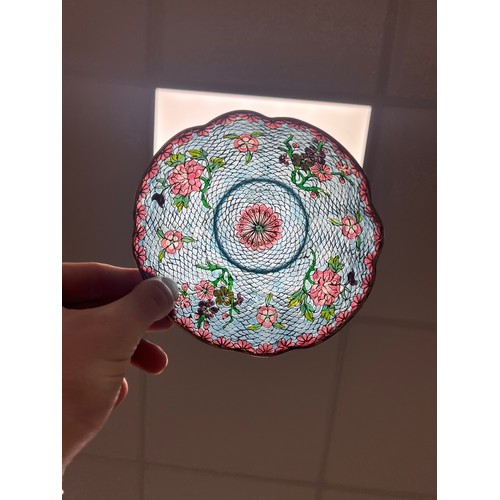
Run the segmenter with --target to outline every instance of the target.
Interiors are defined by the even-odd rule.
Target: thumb
[[[142,281],[127,295],[122,298],[99,309],[109,327],[111,338],[115,334],[119,336],[121,345],[132,348],[136,346],[149,326],[156,321],[163,318],[172,311],[178,295],[177,284],[169,277],[156,277]]]

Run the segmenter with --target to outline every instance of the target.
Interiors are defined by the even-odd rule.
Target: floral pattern
[[[256,318],[257,323],[248,326],[248,330],[257,331],[263,328],[269,328],[273,327],[281,330],[287,328],[280,322],[278,322],[278,313],[275,307],[271,306],[271,302],[273,297],[273,293],[269,293],[266,297],[265,304],[259,307],[257,311]]]
[[[245,161],[247,165],[252,159],[253,155],[258,149],[260,143],[258,139],[262,134],[255,131],[250,134],[243,133],[239,135],[235,134],[228,134],[224,135],[224,138],[234,140],[233,146],[241,153],[245,153]]]
[[[211,318],[221,310],[221,307],[228,309],[221,314],[221,319],[225,320],[225,328],[235,320],[234,315],[240,313],[238,308],[244,301],[242,294],[237,292],[236,298],[233,290],[234,280],[230,272],[226,267],[222,267],[207,260],[206,264],[196,264],[197,268],[211,272],[214,279],[210,281],[208,280],[202,280],[198,286],[198,292],[209,294],[213,294],[215,300],[203,300],[199,302],[198,317],[198,326],[204,321]]]
[[[162,249],[158,255],[158,261],[161,262],[165,258],[166,254],[174,254],[182,249],[184,243],[192,243],[196,241],[192,237],[183,235],[178,231],[170,230],[164,233],[160,228],[157,230],[157,234],[161,241],[161,245]]]
[[[270,119],[253,112],[234,112],[218,117],[206,125],[178,134],[155,155],[137,190],[134,218],[134,256],[143,276],[170,275],[179,282],[179,295],[172,316],[182,327],[201,340],[225,349],[238,350],[260,356],[276,355],[293,349],[312,346],[334,335],[361,307],[373,285],[376,262],[383,243],[382,226],[371,203],[367,181],[354,159],[327,134],[302,122],[289,119]],[[310,241],[297,257],[300,266],[289,273],[287,269],[274,273],[253,288],[247,283],[249,278],[207,244],[214,211],[224,191],[243,179],[268,176],[295,192],[305,206],[312,225]],[[240,205],[228,227],[235,246],[260,258],[268,258],[268,252],[286,250],[288,216],[271,198],[256,199]],[[317,218],[317,207],[331,207],[322,220]],[[338,244],[325,253],[330,235]],[[315,234],[313,230],[330,226],[329,233]]]
[[[280,239],[282,230],[282,222],[279,214],[270,207],[263,205],[251,205],[242,211],[235,227],[237,237],[244,246],[253,250],[262,250],[269,249]]]
[[[361,240],[360,235],[362,231],[361,222],[362,222],[362,218],[359,212],[356,212],[355,217],[345,215],[340,222],[334,218],[330,218],[330,221],[334,226],[341,227],[343,236],[350,240],[355,240],[356,246],[358,249],[361,245]]]
[[[165,192],[169,190],[174,196],[172,202],[179,212],[188,206],[192,194],[199,191],[201,196],[201,201],[204,207],[208,209],[212,208],[206,197],[207,191],[212,181],[213,174],[225,165],[224,159],[220,157],[209,157],[207,151],[200,149],[190,149],[181,153],[172,154],[164,161],[164,165],[166,165],[172,169],[169,175],[165,178],[156,178],[156,200],[160,206],[164,206]],[[176,145],[183,145],[186,141],[178,139]]]

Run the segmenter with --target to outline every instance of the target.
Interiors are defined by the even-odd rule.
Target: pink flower
[[[336,317],[336,325],[339,326],[345,323],[352,313],[349,311],[341,311]]]
[[[168,231],[164,236],[161,242],[162,246],[168,254],[173,254],[177,251],[181,249],[183,245],[182,240],[182,235],[180,232]]]
[[[134,246],[135,254],[137,260],[140,266],[143,266],[145,262],[146,258],[146,254],[145,250],[143,246],[141,246],[136,242]]]
[[[245,120],[251,122],[256,122],[260,120],[260,119],[258,116],[251,114],[242,113],[237,115],[240,119]]]
[[[378,252],[380,250],[382,243],[382,238],[381,229],[378,225],[375,229],[374,234],[374,238],[375,250]]]
[[[258,322],[265,328],[271,327],[277,320],[277,312],[275,308],[271,306],[263,306],[258,309],[256,318]]]
[[[372,253],[368,253],[365,258],[364,261],[364,263],[370,274],[373,272],[374,264],[374,254]]]
[[[241,134],[238,139],[234,140],[234,147],[239,151],[244,153],[249,152],[254,152],[258,149],[259,143],[257,138],[253,137],[249,134]]]
[[[216,121],[215,122],[216,125],[224,125],[233,123],[235,120],[235,116],[237,115],[230,115],[221,118]]]
[[[366,216],[372,219],[374,218],[374,214],[372,206],[369,204],[368,203],[365,207],[364,211]]]
[[[265,120],[264,122],[266,126],[272,129],[276,129],[283,125],[285,122],[281,120]]]
[[[159,170],[160,167],[157,161],[155,160],[147,174],[147,178],[149,179],[154,178],[157,174]]]
[[[209,323],[205,321],[202,326],[202,328],[199,328],[196,332],[195,330],[194,334],[202,339],[207,341],[211,341],[212,339],[212,335],[210,331],[209,330]]]
[[[143,268],[144,273],[149,277],[155,277],[156,275],[156,273],[152,267],[148,266],[147,266]]]
[[[338,170],[346,176],[350,175],[352,172],[350,165],[345,159],[341,159],[341,160],[336,162],[335,166],[336,166]]]
[[[360,183],[359,188],[359,194],[361,197],[361,199],[365,205],[369,205],[368,192],[368,185],[364,179]]]
[[[313,199],[316,199],[318,195],[317,194],[317,193],[313,191],[312,190],[310,194]]]
[[[362,281],[362,288],[364,292],[364,293],[368,293],[371,287],[371,274],[369,274],[365,276]]]
[[[158,155],[157,154],[156,161],[158,162],[162,161],[166,159],[171,155],[172,151],[172,144],[168,144],[168,145],[164,147]]]
[[[282,222],[278,213],[274,212],[272,208],[262,205],[255,204],[248,207],[241,212],[240,218],[235,227],[237,236],[242,244],[246,247],[253,250],[259,250],[270,249],[281,237],[282,227]]]
[[[304,130],[306,127],[303,125],[299,123],[291,122],[286,123],[291,127],[295,129],[302,130]]]
[[[219,337],[214,341],[214,345],[218,345],[217,346],[229,348],[233,347],[232,343],[227,339],[223,337]]]
[[[194,289],[197,295],[200,300],[209,300],[213,298],[214,287],[209,281],[203,280],[199,283],[200,284],[195,285]]]
[[[139,225],[136,230],[136,236],[137,240],[143,240],[145,236],[146,230],[145,226]]]
[[[182,295],[180,294],[177,299],[176,304],[179,308],[186,308],[190,307],[191,303],[190,302],[190,298],[187,296]]]
[[[340,276],[332,271],[331,269],[327,269],[324,271],[315,270],[312,276],[314,283],[309,292],[309,294],[315,305],[331,305],[341,292]]]
[[[144,179],[141,185],[141,187],[139,191],[139,197],[144,197],[149,191],[149,184],[147,179]]]
[[[172,193],[186,196],[192,192],[201,190],[201,183],[200,178],[204,169],[205,168],[194,160],[189,160],[182,164],[175,166],[172,172],[168,177],[168,181],[171,187]]]
[[[255,351],[254,350],[252,346],[248,341],[244,340],[238,340],[234,345],[233,347],[236,349],[239,349],[251,352]]]
[[[264,343],[257,348],[256,353],[259,354],[266,354],[271,353],[273,352],[273,348],[271,344],[265,343]]]
[[[351,311],[354,312],[359,307],[361,303],[364,298],[364,295],[362,294],[358,294],[354,296],[352,301],[351,304]]]
[[[349,239],[355,239],[361,232],[361,227],[357,220],[354,217],[346,216],[342,219],[342,233]]]
[[[323,182],[332,179],[332,175],[330,170],[328,166],[324,164],[319,164],[321,163],[317,162],[311,167],[311,173],[315,175],[319,180]]]
[[[329,325],[324,325],[318,329],[316,340],[321,340],[329,337],[334,333],[334,329],[333,326]]]
[[[185,317],[181,317],[177,319],[178,324],[184,328],[194,333],[195,333],[195,330],[193,322],[191,318]]]
[[[276,351],[277,352],[284,351],[282,350],[287,350],[294,345],[293,341],[290,339],[280,339],[277,344]]]
[[[222,316],[221,314],[222,319],[226,319],[230,316],[229,315],[228,313],[222,313]]]
[[[171,142],[172,145],[177,145],[179,146],[188,142],[192,137],[192,133],[190,132],[187,133],[177,138],[172,141]]]
[[[209,130],[207,129],[195,129],[194,128],[193,133],[195,133],[199,136],[208,136],[209,134]]]
[[[188,283],[183,283],[181,286],[182,291],[187,292],[189,287]]]
[[[296,345],[299,346],[305,346],[310,345],[315,342],[316,339],[314,338],[312,334],[308,334],[304,333],[304,334],[298,336],[297,338]]]
[[[323,143],[327,143],[329,140],[326,136],[317,130],[311,128],[310,131],[317,141],[322,141]]]
[[[140,220],[145,220],[147,214],[145,206],[139,202],[137,206],[137,219]]]

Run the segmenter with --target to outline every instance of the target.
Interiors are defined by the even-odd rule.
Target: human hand
[[[172,310],[178,295],[177,286],[170,278],[153,278],[143,281],[138,270],[121,268],[95,263],[63,263],[62,274],[62,299],[63,303],[62,326],[62,386],[63,428],[63,472],[70,461],[100,430],[114,409],[127,395],[128,387],[124,374],[130,364],[153,374],[161,373],[167,364],[167,356],[160,347],[142,338],[145,331],[160,331],[169,328],[174,322],[166,315]]]

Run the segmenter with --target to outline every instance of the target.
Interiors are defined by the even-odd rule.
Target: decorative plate
[[[235,111],[218,117],[204,126],[184,130],[168,141],[154,157],[143,178],[136,196],[133,245],[136,262],[144,277],[169,276],[178,282],[179,296],[173,316],[178,323],[196,337],[215,346],[260,355],[273,355],[297,348],[315,345],[334,335],[357,312],[371,290],[375,275],[375,266],[382,244],[382,225],[371,203],[366,177],[354,158],[331,136],[307,123],[292,118],[269,118],[251,111]]]

